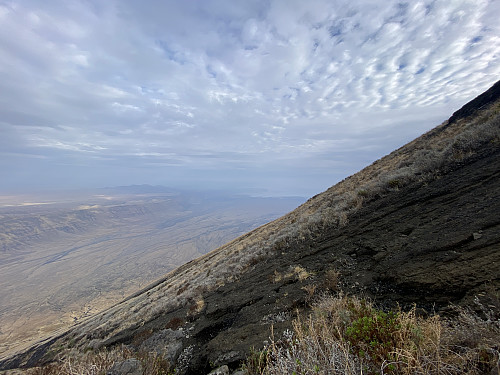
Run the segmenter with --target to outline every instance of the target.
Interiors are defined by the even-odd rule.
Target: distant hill
[[[180,190],[167,187],[159,185],[153,185],[143,184],[141,185],[133,185],[112,187],[108,187],[100,189],[99,190],[103,192],[107,192],[123,194],[156,194],[160,193],[163,194],[170,194],[177,195],[181,193]]]
[[[500,272],[500,111],[499,83],[457,112],[449,120],[308,201],[292,212],[252,231],[207,254],[176,269],[143,290],[65,332],[1,362],[1,368],[29,367],[48,362],[64,350],[79,352],[124,344],[133,352],[156,349],[175,364],[178,374],[206,374],[212,367],[227,364],[233,371],[246,357],[252,347],[261,348],[269,338],[271,324],[277,333],[289,328],[293,317],[310,309],[309,301],[316,295],[329,291],[370,297],[381,307],[400,305],[403,309],[415,304],[420,312],[445,311],[450,303],[466,306],[477,300],[499,314]]]

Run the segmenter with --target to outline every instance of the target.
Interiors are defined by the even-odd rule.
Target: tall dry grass
[[[165,375],[172,374],[173,370],[168,362],[160,356],[155,353],[133,353],[124,346],[108,349],[102,349],[96,352],[90,351],[83,353],[60,353],[58,358],[53,362],[44,366],[31,369],[26,373],[29,375],[105,375],[112,368],[114,364],[133,358],[139,361],[143,375]]]
[[[282,337],[276,339],[273,333],[271,343],[261,352],[254,352],[245,365],[249,375],[260,374],[270,375],[355,374],[418,374],[435,375],[467,374],[471,375],[488,374],[500,374],[500,321],[481,319],[469,310],[459,309],[458,316],[451,320],[443,319],[436,315],[428,317],[418,317],[414,308],[406,312],[400,311],[384,312],[376,308],[369,302],[353,297],[340,296],[323,298],[314,306],[313,311],[306,319],[296,318],[293,323],[293,330],[285,331]]]

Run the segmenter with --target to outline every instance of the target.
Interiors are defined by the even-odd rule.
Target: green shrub
[[[396,333],[401,329],[398,314],[394,312],[386,313],[382,311],[373,310],[372,314],[356,319],[347,329],[345,335],[347,341],[351,344],[354,351],[362,357],[366,355],[379,361],[383,361],[391,357],[389,355],[396,347],[397,343],[395,339]]]

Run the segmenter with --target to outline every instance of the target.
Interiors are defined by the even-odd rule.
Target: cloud
[[[253,184],[239,174],[243,169],[254,178],[253,185],[292,194],[291,176],[306,176],[310,182],[308,194],[315,193],[444,120],[455,109],[491,85],[499,77],[500,30],[494,14],[500,14],[499,2],[483,0],[453,2],[443,1],[384,2],[372,1],[269,1],[241,2],[215,1],[194,2],[152,1],[145,4],[131,1],[76,1],[68,2],[4,1],[0,6],[0,127],[8,142],[1,142],[2,168],[21,159],[15,155],[36,155],[44,159],[43,169],[57,171],[63,161],[72,163],[89,185],[101,185],[103,176],[113,176],[112,170],[134,168],[132,183],[151,182],[169,184],[194,182],[211,174],[212,183]],[[9,188],[36,183],[27,177],[11,180]],[[119,172],[114,184],[122,184],[125,173]],[[283,184],[270,176],[280,175]],[[22,164],[29,171],[29,161]]]

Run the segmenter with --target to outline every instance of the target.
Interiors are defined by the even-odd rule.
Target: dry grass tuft
[[[205,306],[205,302],[202,296],[200,295],[189,307],[187,312],[187,316],[192,317],[196,316],[197,315],[203,310]]]
[[[301,266],[295,266],[293,269],[293,273],[298,281],[303,281],[307,279],[311,276],[309,272],[304,268]]]
[[[323,281],[323,286],[326,291],[330,291],[333,292],[337,291],[338,287],[339,287],[340,275],[339,271],[338,271],[334,269],[329,269],[325,274]]]

